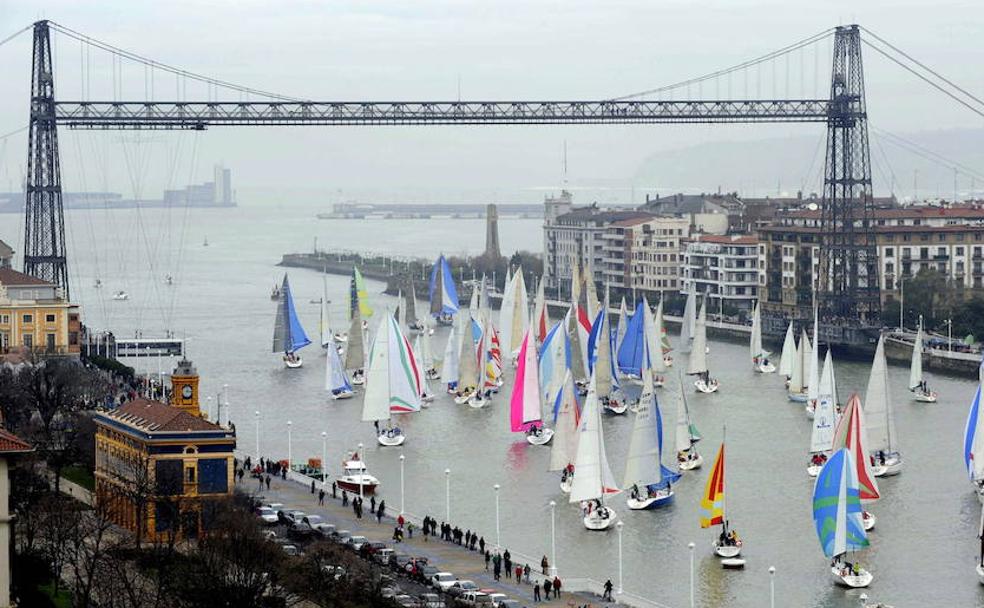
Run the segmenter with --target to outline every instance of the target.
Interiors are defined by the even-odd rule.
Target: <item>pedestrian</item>
[[[484,556],[485,566],[485,570],[488,571],[491,558],[490,552],[486,551],[485,550]]]
[[[382,509],[378,509],[376,513],[377,521],[378,524],[381,524],[383,513]]]
[[[542,574],[547,575],[549,567],[549,563],[548,559],[546,555],[544,555],[541,560],[541,562]]]
[[[558,576],[555,576],[553,580],[553,590],[555,598],[560,598],[561,590],[561,581]]]
[[[485,552],[485,547],[486,543],[485,542],[484,537],[480,537],[479,542],[479,549],[481,552]]]
[[[325,493],[324,489],[320,489],[322,490],[319,490],[318,498],[318,502],[319,506],[323,506],[324,505]]]
[[[371,497],[370,508],[370,513],[371,513],[375,514],[376,510],[376,501],[374,496]]]
[[[268,473],[268,475],[266,475],[265,479],[267,490],[271,489],[270,488],[271,481],[271,477]]]
[[[400,542],[399,539],[399,531],[400,533],[399,527],[394,527],[393,535],[392,538],[394,542]]]
[[[529,584],[531,569],[528,563],[524,566],[523,570],[525,582]]]
[[[286,480],[287,478],[287,471],[288,471],[287,467],[283,467],[281,470],[281,475],[283,480]]]
[[[310,493],[313,494],[315,493],[315,481],[312,479],[310,487]]]
[[[501,568],[499,559],[493,558],[493,569],[494,581],[500,581],[500,576]]]
[[[471,538],[471,533],[470,529],[468,530],[467,530],[464,536],[464,542],[466,549],[469,544],[470,544]]]
[[[544,581],[543,585],[544,593],[544,600],[550,600],[550,596],[551,592],[552,584],[551,580],[549,578]]]
[[[613,586],[611,581],[609,578],[604,584],[604,591],[603,600],[612,601],[612,590]]]
[[[540,584],[538,581],[534,584],[533,593],[533,602],[537,602],[541,601],[540,588]]]
[[[337,486],[335,481],[333,481],[332,484],[332,497],[333,499],[337,498],[336,491]]]
[[[397,519],[397,523],[398,527],[403,528],[405,524],[405,520],[403,514],[399,514]]]
[[[522,574],[523,570],[521,566],[517,565],[515,569],[516,582],[518,583],[521,582],[522,578]]]
[[[413,522],[408,522],[407,525],[407,534],[409,539],[413,539],[413,533],[414,527],[412,523]]]
[[[381,500],[379,504],[377,509],[375,509],[377,516],[378,520],[380,523],[385,511],[385,500]]]
[[[342,503],[343,507],[347,507],[348,505],[348,497],[347,493],[344,489],[342,492]]]

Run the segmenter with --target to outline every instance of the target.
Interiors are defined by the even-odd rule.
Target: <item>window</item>
[[[22,322],[26,324],[30,324],[33,323],[33,315],[31,314],[23,314],[22,318]]]
[[[185,482],[190,483],[194,483],[196,476],[196,471],[194,467],[185,467]]]
[[[56,315],[54,314],[46,314],[45,318],[45,322],[48,323],[55,323],[56,319]]]
[[[27,348],[33,348],[33,335],[29,334],[26,334],[22,336],[23,342],[23,346]]]
[[[890,247],[886,247],[888,248],[885,248],[885,258],[889,258],[893,257],[894,253],[894,248]]]
[[[955,255],[959,256],[963,256],[964,254],[964,247],[960,246],[959,246],[955,248]]]
[[[0,324],[5,324],[5,325],[10,323],[10,316],[7,314],[4,314],[0,315]]]

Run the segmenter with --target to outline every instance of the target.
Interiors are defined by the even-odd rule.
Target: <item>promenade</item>
[[[538,581],[542,584],[544,577],[540,571],[540,556],[536,557],[518,555],[512,550],[513,567],[529,565],[531,569],[530,583],[519,582],[502,574],[500,581],[494,581],[491,564],[487,571],[484,558],[478,550],[472,551],[456,544],[440,540],[439,536],[424,538],[420,531],[421,522],[415,517],[405,516],[415,527],[413,538],[405,537],[403,543],[394,543],[392,539],[396,517],[399,513],[399,506],[388,502],[382,522],[369,512],[370,499],[365,497],[363,519],[357,519],[351,505],[352,494],[348,506],[342,507],[341,490],[332,498],[329,484],[323,507],[318,505],[318,494],[310,491],[311,479],[291,471],[288,480],[272,477],[269,491],[255,479],[245,477],[239,485],[241,490],[256,495],[263,503],[282,503],[288,509],[321,516],[340,530],[348,530],[354,535],[364,535],[371,541],[385,542],[399,552],[428,557],[428,563],[463,580],[472,580],[482,588],[491,588],[521,602],[525,606],[533,606],[533,583]],[[580,579],[565,579],[562,572],[558,574],[562,582],[561,598],[544,599],[537,604],[570,607],[614,605],[601,599],[603,582]],[[616,596],[617,603],[638,608],[666,608],[659,604],[634,596]],[[486,545],[494,553],[494,540],[486,539]],[[613,580],[616,590],[618,582]]]

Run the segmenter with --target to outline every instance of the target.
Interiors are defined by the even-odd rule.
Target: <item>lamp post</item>
[[[323,444],[321,468],[321,489],[324,490],[325,488],[326,476],[327,478],[326,472],[327,458],[326,460],[327,444],[327,433],[323,430],[321,434]]]
[[[289,419],[287,422],[287,448],[288,452],[287,456],[288,466],[289,471],[292,464],[292,423]],[[324,463],[322,465],[324,468]]]
[[[362,459],[363,469],[359,474],[359,492],[360,500],[364,498],[364,493],[363,482],[365,471],[367,471],[366,458],[364,453],[364,446],[361,441],[358,445],[359,454]]]
[[[952,319],[947,319],[946,323],[948,328],[948,351],[952,352]]]
[[[404,473],[405,455],[401,454],[399,458],[400,464],[400,515],[404,515],[405,490],[404,477]]]
[[[500,508],[499,495],[500,485],[495,483],[493,487],[495,494],[495,508],[496,520],[495,524],[496,536],[496,547],[497,549],[501,547],[500,538]]]
[[[899,287],[900,291],[900,322],[899,324],[900,332],[904,332],[904,281],[905,277],[900,273]]]
[[[688,545],[690,553],[690,607],[695,608],[695,582],[694,578],[695,574],[694,568],[695,564],[695,544],[691,541]]]
[[[214,417],[213,419],[212,408],[212,397],[208,395],[207,400],[206,411],[209,418],[210,419],[214,421],[215,419]]]
[[[775,567],[770,567],[768,571],[770,576],[770,608],[775,608]]]
[[[622,532],[624,524],[620,519],[616,524],[618,535],[618,583],[617,594],[621,595],[623,591],[623,562],[622,539]]]
[[[260,413],[257,409],[254,414],[255,414],[255,445],[256,457],[259,458],[260,456]]]
[[[450,524],[450,474],[451,472],[449,468],[446,468],[444,472],[446,480],[446,521]]]
[[[556,576],[558,571],[556,562],[555,539],[555,515],[556,501],[551,500],[549,504],[551,511],[551,545],[550,574]]]

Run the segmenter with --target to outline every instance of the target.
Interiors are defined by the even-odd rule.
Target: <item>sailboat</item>
[[[910,368],[909,386],[909,390],[913,392],[915,401],[927,403],[935,403],[937,400],[937,394],[933,391],[929,390],[928,386],[923,377],[922,360],[923,340],[922,327],[920,322],[913,346]]]
[[[673,367],[673,357],[669,354],[673,349],[671,344],[665,327],[663,309],[663,300],[662,294],[658,305],[654,321],[661,347],[661,359],[665,368]]]
[[[689,285],[682,323],[679,348],[680,352],[685,353],[690,353],[696,330],[696,316],[697,312],[696,303],[696,290],[695,281],[691,280]]]
[[[647,306],[644,307],[644,326],[646,341],[646,348],[649,355],[649,363],[650,371],[653,375],[653,387],[662,387],[665,383],[666,361],[663,341],[666,337],[663,325],[663,304],[661,300],[657,306],[655,317]]]
[[[813,353],[813,348],[805,328],[802,332],[796,355],[792,363],[792,371],[788,388],[788,396],[789,400],[799,403],[806,403],[808,399],[808,374],[811,364]]]
[[[965,463],[965,469],[977,493],[979,499],[984,503],[984,416],[981,410],[981,404],[982,388],[984,388],[984,362],[981,363],[982,377],[969,409],[964,434],[963,455]]]
[[[332,399],[336,400],[347,399],[352,397],[354,393],[353,387],[348,378],[343,367],[341,359],[338,351],[333,345],[326,350],[326,362],[325,389],[330,392]]]
[[[413,331],[419,332],[425,330],[424,324],[418,317],[416,311],[416,298],[414,282],[410,278],[407,290],[404,294],[404,305],[407,328]]]
[[[608,462],[601,422],[601,414],[593,376],[589,383],[588,391],[577,434],[578,442],[574,465],[575,473],[568,502],[578,504],[584,503],[583,525],[590,530],[606,530],[616,521],[617,513],[605,504],[605,498],[620,492]]]
[[[691,419],[685,392],[683,386],[683,380],[681,375],[680,380],[680,393],[678,403],[675,442],[678,466],[681,471],[687,471],[701,468],[704,459],[697,449],[697,444],[702,437]]]
[[[615,351],[617,354],[620,350],[628,327],[628,311],[624,295],[621,300],[615,334],[616,334],[616,346]]]
[[[502,347],[512,361],[518,362],[518,352],[521,344],[525,337],[526,330],[530,325],[528,301],[528,296],[523,272],[520,266],[505,287],[499,313],[499,327],[501,331],[500,339]]]
[[[888,382],[888,373],[884,345],[884,338],[880,336],[871,369],[865,394],[864,409],[869,443],[865,444],[875,461],[873,469],[875,476],[891,476],[900,473],[903,467],[903,462],[898,445],[898,437],[895,426]]]
[[[419,333],[415,338],[412,350],[415,365],[420,376],[420,398],[422,403],[422,407],[429,407],[428,404],[433,401],[434,395],[429,386],[427,373],[423,358],[424,347],[422,345],[422,339],[426,339],[426,332],[422,337]]]
[[[754,371],[761,373],[775,373],[776,367],[769,359],[770,353],[764,350],[762,344],[762,327],[760,310],[758,302],[756,302],[753,309],[753,313],[750,344],[750,353]]]
[[[554,436],[551,448],[550,462],[548,467],[548,471],[562,471],[560,487],[563,492],[570,493],[575,471],[574,465],[578,451],[580,414],[576,397],[577,393],[571,373],[568,369],[564,375],[563,381],[554,401]]]
[[[452,323],[448,336],[444,351],[443,359],[441,363],[440,377],[441,381],[445,386],[448,393],[453,395],[458,385],[461,345],[461,331],[458,326],[462,323]]]
[[[279,301],[275,320],[272,353],[283,352],[283,360],[286,368],[300,368],[303,362],[300,356],[296,354],[296,351],[308,345],[310,341],[302,327],[296,313],[287,275],[285,274],[282,283],[281,290],[282,296]]]
[[[861,503],[872,502],[880,498],[878,487],[868,454],[867,437],[865,426],[865,418],[860,399],[855,393],[849,400],[843,415],[838,423],[833,440],[833,447],[835,451],[845,447],[852,454],[852,463],[856,468],[856,477],[858,481],[859,495]],[[862,510],[862,521],[864,530],[869,531],[875,527],[876,517],[866,510]]]
[[[534,304],[533,315],[531,321],[534,328],[534,333],[537,345],[542,344],[550,328],[549,312],[546,304],[545,291],[545,282],[541,279],[538,284]]]
[[[633,510],[651,509],[666,504],[672,500],[673,496],[672,484],[680,478],[680,474],[667,468],[662,464],[661,457],[663,440],[662,419],[655,393],[649,385],[648,394],[645,388],[635,418],[629,444],[623,487],[631,492],[626,505]],[[652,383],[644,377],[644,385]]]
[[[605,411],[614,414],[624,414],[627,409],[627,403],[624,397],[619,399],[617,395],[618,385],[617,375],[614,371],[611,350],[611,334],[608,321],[607,307],[599,310],[592,326],[592,331],[588,340],[589,364],[589,370],[595,377],[597,396]]]
[[[424,329],[421,335],[421,350],[418,354],[420,355],[424,377],[428,380],[435,380],[439,378],[441,374],[437,370],[433,355],[431,344],[431,337],[433,334],[433,328],[430,321],[425,318],[421,322],[423,325]]]
[[[453,315],[459,311],[459,301],[450,267],[442,253],[435,262],[430,277],[429,289],[430,313],[440,325],[453,325]]]
[[[323,295],[319,302],[320,306],[319,331],[322,348],[326,349],[335,347],[335,340],[330,327],[330,322],[329,301],[327,297],[327,282],[325,278],[323,281]]]
[[[645,326],[645,317],[644,312],[648,307],[644,297],[636,306],[635,312],[627,322],[617,353],[618,368],[626,378],[642,381],[642,370],[647,366],[644,360],[646,349]]]
[[[712,544],[716,555],[727,560],[735,560],[740,554],[743,543],[734,530],[729,530],[730,521],[727,517],[726,501],[725,441],[723,439],[710,474],[707,480],[703,497],[700,506],[700,527],[704,529],[717,525],[721,525],[721,532]],[[721,562],[725,565],[733,567],[743,565],[743,561],[741,563]]]
[[[980,542],[979,555],[975,569],[978,577],[979,583],[984,585],[984,504],[982,504],[981,516],[977,535]]]
[[[362,318],[365,320],[371,317],[373,313],[368,301],[368,293],[363,276],[357,267],[353,266],[353,273],[350,282],[350,314],[357,307]]]
[[[345,369],[351,371],[351,384],[356,385],[363,385],[365,381],[366,358],[365,354],[365,333],[360,308],[356,306],[351,309],[352,316],[347,336],[347,344],[345,354]]]
[[[542,415],[542,403],[539,382],[538,362],[533,331],[530,327],[526,332],[520,346],[518,362],[510,403],[510,431],[515,432],[524,432],[528,442],[534,445],[544,445],[552,439],[555,432],[543,426]]]
[[[832,377],[833,371],[830,352],[828,349],[825,362],[823,378],[817,382],[823,390],[818,389],[818,397],[813,418],[813,427],[811,435],[809,460],[807,471],[810,476],[817,476],[832,449],[834,433],[836,426],[837,416],[835,407],[836,391]]]
[[[818,316],[815,308],[814,314],[813,335],[813,346],[810,352],[809,365],[807,369],[807,397],[805,411],[808,418],[813,418],[815,409],[817,404],[820,379],[819,352],[820,345],[818,339]]]
[[[836,583],[852,588],[866,588],[873,580],[873,575],[856,562],[847,561],[847,554],[865,549],[870,545],[862,521],[862,513],[856,467],[849,449],[843,448],[833,454],[823,467],[815,483],[813,495],[813,517],[818,538],[825,556],[831,559],[830,571]]]
[[[710,377],[707,362],[706,329],[706,299],[701,305],[697,321],[692,348],[688,361],[687,374],[699,376],[693,383],[698,392],[708,394],[716,392],[720,387],[719,381]]]
[[[462,320],[462,333],[459,356],[459,370],[454,402],[460,405],[465,404],[481,387],[479,371],[479,356],[474,337],[476,331],[481,331],[470,314]]]
[[[421,409],[421,385],[420,372],[416,365],[411,347],[396,321],[390,313],[382,316],[371,350],[361,419],[365,422],[374,422],[378,428],[378,421],[387,421],[387,427],[377,431],[377,441],[384,446],[395,446],[404,444],[405,435],[401,429],[390,425],[391,413],[414,413]]]
[[[785,377],[786,382],[788,387],[792,376],[794,363],[797,358],[797,350],[793,325],[792,320],[788,325],[783,344],[778,372]]]

